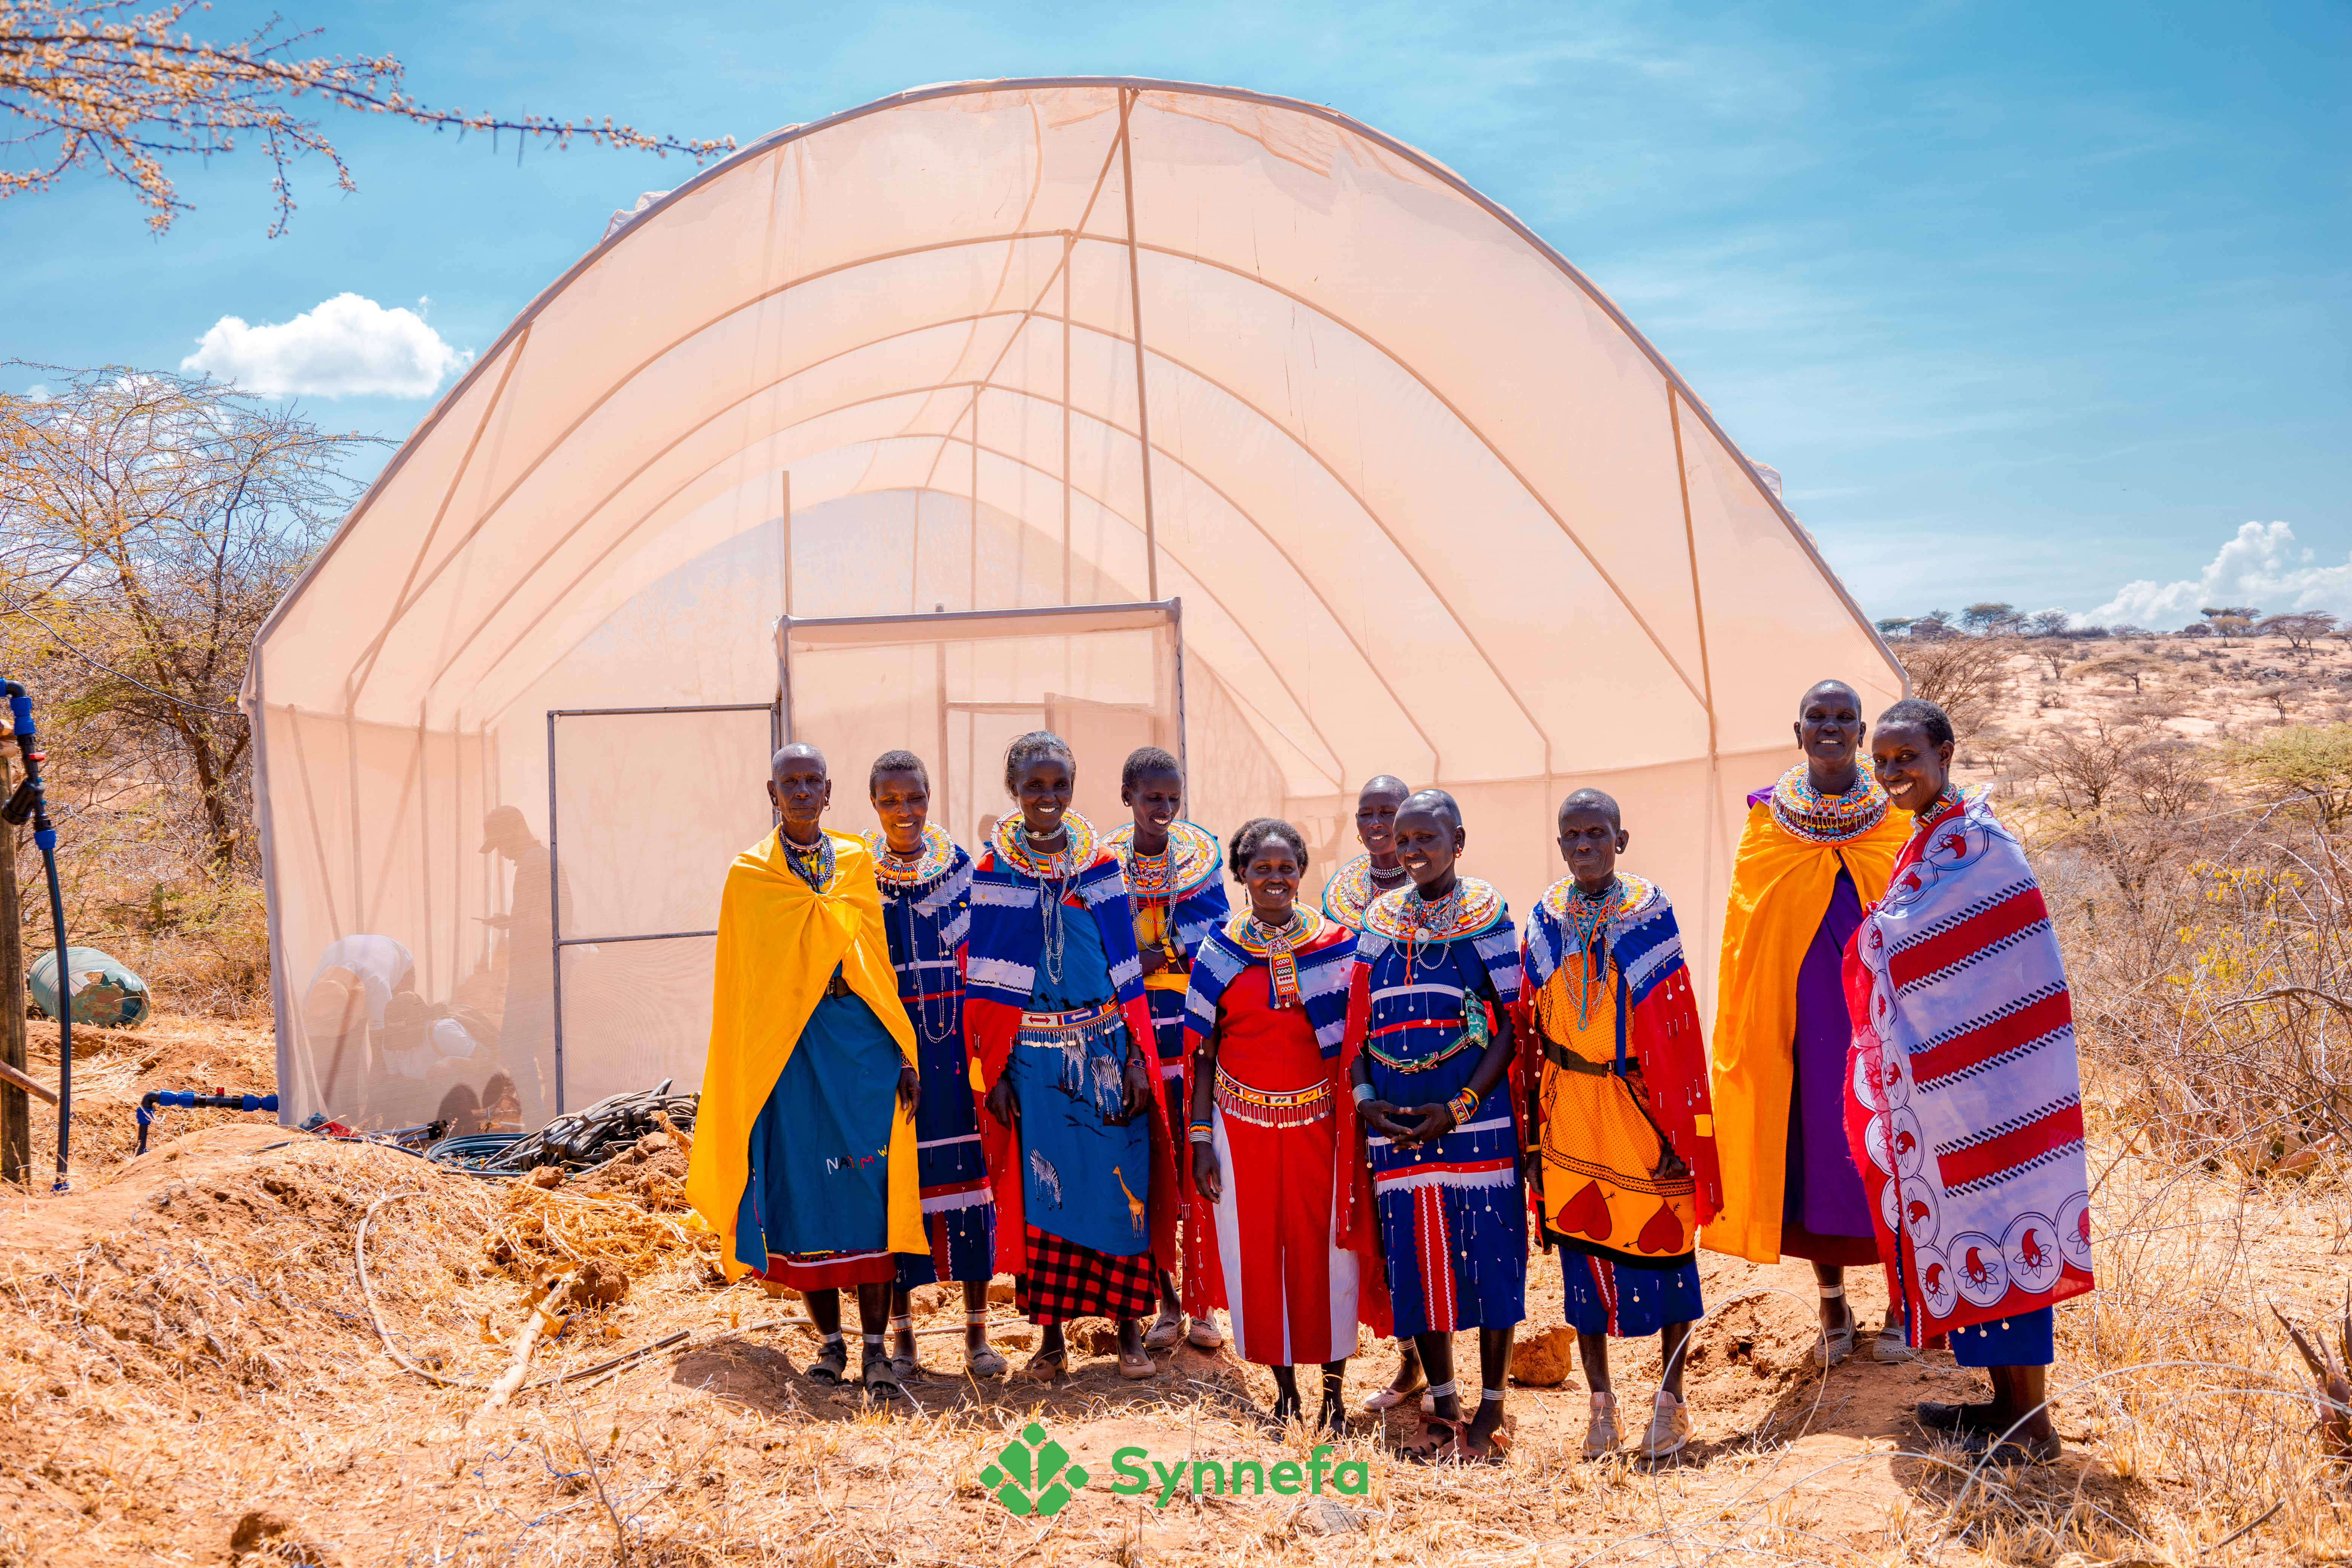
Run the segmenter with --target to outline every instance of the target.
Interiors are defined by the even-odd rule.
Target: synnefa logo
[[[1369,1463],[1358,1458],[1333,1465],[1328,1458],[1334,1446],[1327,1444],[1313,1447],[1304,1466],[1294,1460],[1280,1460],[1269,1467],[1258,1460],[1179,1460],[1171,1464],[1150,1458],[1144,1448],[1133,1447],[1118,1449],[1113,1456],[1113,1468],[1120,1479],[1109,1489],[1117,1495],[1136,1496],[1152,1489],[1153,1479],[1137,1461],[1148,1461],[1159,1479],[1154,1508],[1165,1508],[1181,1488],[1195,1495],[1240,1495],[1245,1479],[1250,1483],[1252,1496],[1263,1496],[1269,1487],[1279,1495],[1324,1494],[1327,1475],[1337,1493],[1357,1497],[1369,1491]]]
[[[1000,1452],[996,1461],[980,1473],[979,1479],[1010,1511],[1018,1516],[1050,1516],[1058,1511],[1090,1478],[1083,1467],[1069,1463],[1069,1456],[1058,1442],[1050,1439],[1042,1426],[1033,1421]]]
[[[1370,1491],[1370,1464],[1362,1458],[1331,1463],[1332,1444],[1315,1446],[1305,1463],[1285,1459],[1269,1466],[1259,1460],[1157,1460],[1140,1447],[1121,1447],[1113,1454],[1114,1494],[1131,1497],[1152,1491],[1157,1472],[1155,1508],[1166,1508],[1181,1489],[1194,1495],[1240,1495],[1246,1480],[1252,1495],[1325,1495],[1327,1478],[1337,1494],[1358,1497]],[[1017,1516],[1050,1516],[1062,1510],[1090,1479],[1088,1472],[1033,1421],[977,1477],[1009,1510]]]

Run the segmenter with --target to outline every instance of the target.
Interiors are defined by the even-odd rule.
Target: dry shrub
[[[2016,647],[2012,638],[1983,637],[1953,637],[1937,640],[1903,642],[1897,651],[1910,679],[1912,695],[1936,702],[1946,710],[1960,738],[1971,736],[1987,720],[2008,683],[2007,664]]]

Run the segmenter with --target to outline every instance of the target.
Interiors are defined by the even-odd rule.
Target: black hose
[[[51,908],[55,963],[54,981],[60,1033],[58,1149],[53,1192],[67,1192],[71,1120],[72,1006],[68,978],[65,916],[56,856],[58,835],[48,816],[40,769],[46,754],[36,750],[31,698],[20,681],[0,681],[12,712],[13,732],[23,758],[26,777],[0,811],[0,820],[19,826],[29,818],[35,830],[35,842],[42,853]],[[0,999],[0,1005],[22,1005],[19,999]]]

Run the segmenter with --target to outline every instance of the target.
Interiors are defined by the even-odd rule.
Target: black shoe
[[[1965,1445],[1972,1456],[1982,1457],[1988,1467],[2041,1466],[2054,1463],[2061,1456],[2061,1443],[2055,1434],[2038,1438],[2016,1435],[1995,1444],[1997,1432],[1972,1433]]]
[[[1915,1406],[1915,1415],[1919,1426],[1929,1431],[1974,1433],[1999,1432],[2009,1423],[1998,1417],[1994,1402],[1955,1404],[1923,1400]]]

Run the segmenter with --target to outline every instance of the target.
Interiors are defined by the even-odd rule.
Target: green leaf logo
[[[1015,1516],[1048,1517],[1060,1510],[1089,1479],[1085,1468],[1069,1463],[1069,1455],[1057,1441],[1051,1439],[1040,1424],[1032,1422],[998,1454],[997,1460],[980,1472],[979,1479]]]

